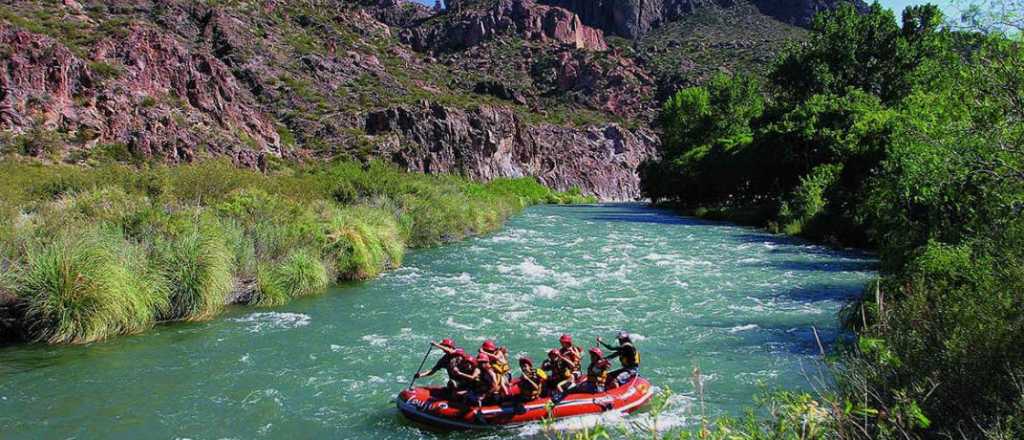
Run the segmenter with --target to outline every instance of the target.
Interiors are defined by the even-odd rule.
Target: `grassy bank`
[[[435,245],[494,230],[508,217],[531,204],[589,201],[577,193],[555,193],[531,179],[497,180],[483,185],[452,176],[433,176],[405,173],[389,165],[345,163],[313,168],[301,168],[265,175],[218,161],[186,166],[139,169],[116,165],[89,168],[10,162],[0,164],[0,284],[0,338],[56,343],[87,343],[118,335],[140,333],[161,322],[211,319],[228,304],[278,306],[295,297],[319,293],[335,280],[363,280],[399,266],[407,248]]]

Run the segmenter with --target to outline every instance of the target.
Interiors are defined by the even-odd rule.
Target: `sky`
[[[893,9],[896,13],[898,17],[905,7],[912,5],[931,3],[940,6],[948,17],[957,17],[959,14],[956,7],[954,5],[954,0],[935,0],[931,1],[911,0],[881,0],[880,3],[885,7]],[[412,0],[431,6],[434,4],[434,0]]]

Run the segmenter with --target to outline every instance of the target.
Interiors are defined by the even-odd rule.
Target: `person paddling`
[[[607,355],[607,358],[618,357],[621,365],[620,368],[609,373],[605,385],[606,390],[613,388],[619,383],[623,383],[623,381],[616,382],[619,376],[624,373],[628,373],[627,380],[637,375],[640,362],[640,356],[628,333],[623,331],[618,333],[617,338],[619,346],[615,347],[608,345],[599,336],[596,341],[610,351]]]
[[[468,403],[475,400],[471,395],[481,375],[481,372],[472,356],[460,348],[455,351],[457,358],[456,366],[453,370],[455,386],[454,396]]]
[[[522,373],[522,375],[518,383],[519,392],[517,396],[520,402],[524,403],[535,400],[540,397],[544,389],[544,385],[548,378],[547,374],[542,370],[535,369],[532,359],[525,357],[519,358],[519,363]]]
[[[548,359],[543,362],[541,368],[549,373],[547,388],[548,393],[556,400],[560,399],[561,395],[573,382],[573,374],[571,364],[568,360],[561,356],[557,349],[553,349],[548,352]]]
[[[605,391],[608,371],[611,367],[610,362],[605,358],[601,348],[594,347],[589,350],[590,358],[590,362],[587,371],[586,379],[584,383],[579,386],[580,390],[589,393],[601,393]]]
[[[476,383],[477,385],[475,392],[476,396],[476,403],[479,408],[486,402],[494,400],[501,394],[500,381],[492,365],[492,360],[488,355],[481,353],[477,358],[476,362],[479,368],[480,376]]]
[[[509,394],[509,388],[511,380],[511,368],[508,359],[508,351],[506,347],[500,347],[492,340],[488,339],[481,345],[480,354],[486,354],[490,360],[490,364],[494,372],[497,376],[499,386],[503,394]]]
[[[446,389],[449,395],[453,395],[458,387],[458,384],[455,379],[455,371],[462,360],[460,355],[456,353],[458,349],[453,339],[446,338],[439,342],[431,342],[431,345],[441,350],[444,354],[434,365],[431,369],[426,372],[418,372],[414,375],[416,379],[431,376],[442,369],[446,370],[448,378]]]
[[[582,348],[573,345],[573,340],[570,334],[563,334],[559,340],[560,343],[559,354],[571,364],[572,371],[576,374],[580,371],[581,367],[583,353]]]

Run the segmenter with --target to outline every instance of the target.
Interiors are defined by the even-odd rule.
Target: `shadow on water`
[[[728,225],[727,223],[711,221],[682,216],[668,210],[653,208],[641,203],[624,203],[609,205],[579,205],[572,207],[576,210],[582,212],[591,211],[585,219],[589,220],[605,222],[638,223],[673,225],[716,226]]]
[[[835,261],[808,261],[786,260],[784,261],[773,261],[744,264],[744,266],[751,267],[762,267],[766,266],[785,271],[799,271],[836,272],[859,272],[876,271],[878,267],[878,262],[871,260]]]
[[[847,289],[838,288],[834,285],[822,284],[818,285],[788,289],[773,295],[770,297],[787,299],[802,303],[811,304],[816,302],[829,301],[846,302],[856,299],[862,292],[861,288]]]

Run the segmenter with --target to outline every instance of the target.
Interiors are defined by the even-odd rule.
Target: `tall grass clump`
[[[153,325],[157,313],[166,308],[168,301],[160,285],[139,261],[145,261],[138,250],[109,236],[88,235],[81,238],[60,238],[53,242],[30,249],[24,268],[16,273],[12,284],[14,293],[26,302],[27,329],[33,340],[51,343],[86,343],[100,340],[115,334],[134,334],[145,330]]]
[[[334,262],[333,267],[338,278],[348,280],[358,280],[372,278],[386,270],[398,267],[401,263],[405,249],[405,241],[401,235],[399,226],[394,217],[381,210],[368,207],[352,207],[327,211],[327,242],[324,249]]]
[[[219,227],[208,222],[203,222],[195,225],[193,229],[185,232],[171,240],[165,240],[158,244],[157,257],[160,270],[166,279],[170,305],[166,313],[160,317],[165,320],[188,320],[192,321],[209,319],[221,311],[229,294],[233,287],[233,255]]]
[[[305,250],[300,250],[293,253],[274,268],[261,267],[257,275],[257,296],[254,302],[260,306],[267,307],[285,304],[292,298],[314,294],[324,290],[330,282],[327,266],[313,253]]]

